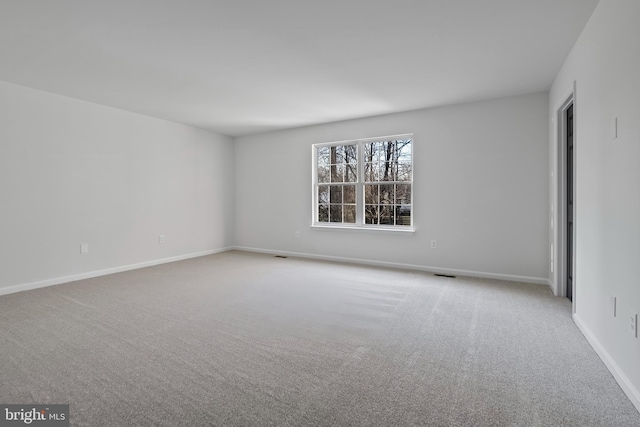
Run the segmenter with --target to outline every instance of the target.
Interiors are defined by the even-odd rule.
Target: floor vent
[[[288,258],[287,256],[277,255],[273,256],[277,258]]]
[[[455,278],[457,277],[453,275],[441,274],[435,274],[433,275],[439,277],[451,278]]]

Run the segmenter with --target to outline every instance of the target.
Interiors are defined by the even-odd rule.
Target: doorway
[[[555,114],[553,121],[556,125],[556,135],[553,139],[553,151],[551,178],[553,183],[552,195],[550,228],[552,237],[551,248],[550,269],[553,285],[554,295],[568,298],[572,303],[572,313],[576,311],[577,285],[579,279],[576,275],[576,251],[578,220],[576,213],[577,202],[576,179],[578,168],[576,162],[578,146],[577,141],[577,125],[576,83],[574,80],[573,87],[554,108]]]
[[[566,295],[569,300],[573,302],[573,295],[574,283],[573,276],[575,256],[574,255],[574,131],[573,102],[566,109],[564,114],[566,150],[566,168],[565,166],[566,175],[565,179],[566,185],[566,203],[565,207],[566,211],[566,251],[565,277],[566,289]]]

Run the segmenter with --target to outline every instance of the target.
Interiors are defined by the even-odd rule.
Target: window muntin
[[[413,222],[412,202],[413,140],[412,135],[398,135],[396,136],[314,145],[313,167],[314,171],[314,213],[313,224],[324,226],[360,226],[370,228],[386,228],[411,229]]]

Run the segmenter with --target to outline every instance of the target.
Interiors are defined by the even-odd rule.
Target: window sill
[[[340,230],[349,230],[381,232],[402,233],[415,233],[415,227],[395,227],[373,226],[361,225],[363,226],[349,225],[326,225],[314,224],[310,226],[313,229]]]

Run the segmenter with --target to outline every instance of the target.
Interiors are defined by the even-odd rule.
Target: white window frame
[[[412,133],[404,134],[322,143],[312,144],[312,218],[311,227],[322,229],[348,229],[401,232],[415,232],[414,188],[413,173],[415,166],[415,140]],[[364,185],[368,183],[364,182],[364,170],[365,166],[364,157],[364,144],[379,141],[401,140],[403,139],[411,139],[411,176],[409,181],[383,181],[387,184],[411,184],[411,217],[411,225],[368,224],[364,224],[364,210],[365,202]],[[318,222],[318,186],[324,183],[318,183],[318,167],[317,148],[322,147],[343,146],[345,145],[356,145],[357,167],[357,181],[352,183],[345,182],[344,185],[356,185],[356,223]]]

